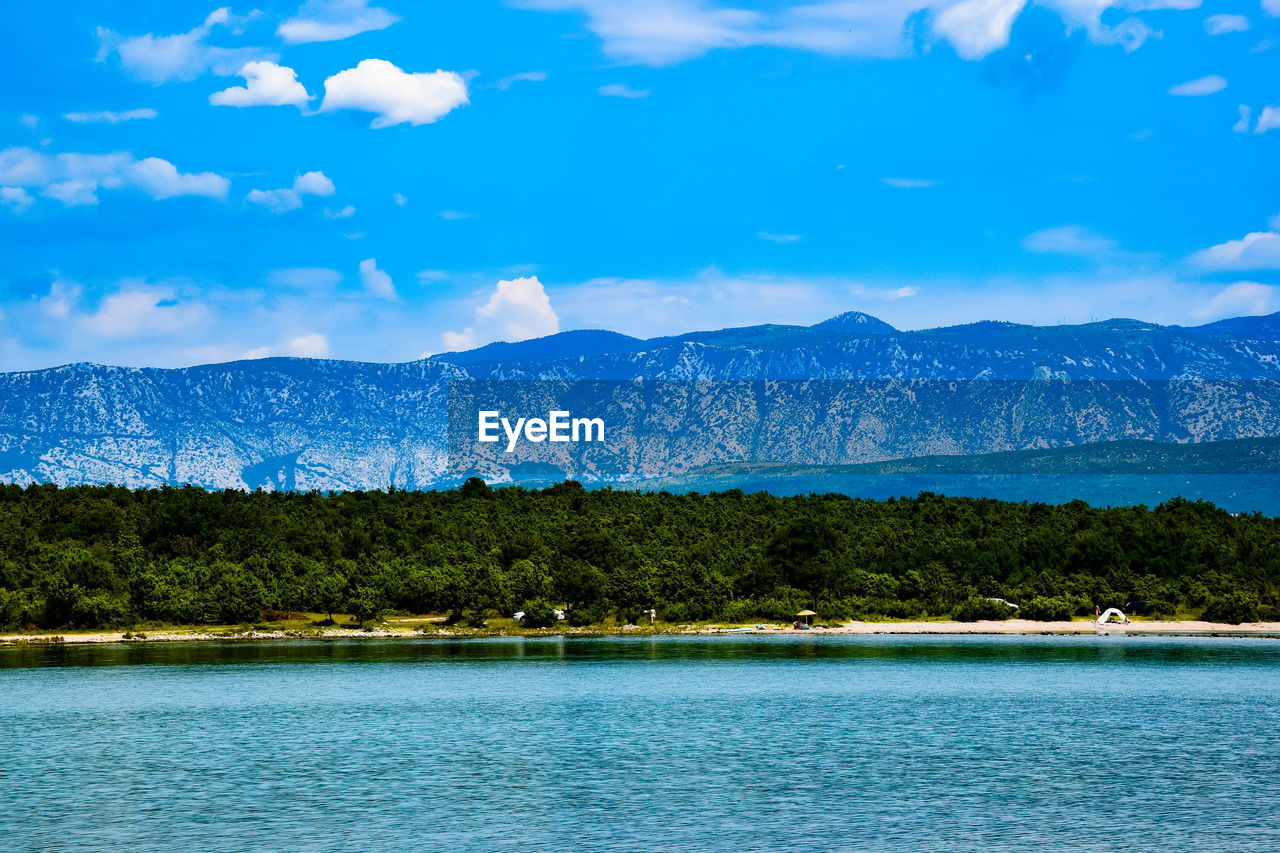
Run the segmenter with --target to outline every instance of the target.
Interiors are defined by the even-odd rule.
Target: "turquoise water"
[[[0,849],[8,851],[485,851],[634,850],[639,851],[926,850],[1280,851],[1280,640],[1101,637],[739,637],[698,638],[147,645],[0,649]]]

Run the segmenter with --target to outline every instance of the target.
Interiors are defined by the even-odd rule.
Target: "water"
[[[639,851],[928,850],[1276,851],[1280,842],[1280,640],[1216,638],[739,636],[696,638],[151,645],[0,649],[0,849],[8,851],[634,850]]]

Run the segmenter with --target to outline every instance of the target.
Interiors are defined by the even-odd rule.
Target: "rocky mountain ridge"
[[[904,333],[866,314],[851,312],[810,327],[765,325],[641,340],[610,332],[580,331],[400,364],[277,358],[168,370],[82,364],[0,375],[0,479],[8,482],[111,483],[135,487],[191,484],[215,488],[319,489],[421,488],[452,483],[465,471],[450,463],[449,422],[451,383],[556,381],[561,383],[653,381],[663,405],[671,405],[670,382],[782,384],[767,394],[740,391],[733,407],[706,395],[682,418],[656,417],[654,409],[622,431],[630,445],[563,458],[565,474],[598,480],[629,480],[726,462],[849,464],[936,453],[994,452],[1123,439],[1187,442],[1280,435],[1280,316],[1238,318],[1186,329],[1118,319],[1078,326],[1034,327],[994,322]],[[1044,388],[1096,383],[1067,407]],[[491,466],[482,472],[500,481],[510,473]],[[990,395],[974,382],[994,382]]]

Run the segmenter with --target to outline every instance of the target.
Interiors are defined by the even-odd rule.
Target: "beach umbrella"
[[[817,615],[815,611],[807,609],[800,611],[795,615],[800,617],[804,617],[807,624],[811,622],[811,617]]]

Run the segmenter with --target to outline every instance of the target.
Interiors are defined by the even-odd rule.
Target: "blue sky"
[[[800,0],[469,0],[465,3],[329,0],[227,7],[87,1],[74,4],[22,4],[7,11],[0,124],[0,370],[28,369],[75,361],[165,366],[287,354],[388,361],[573,328],[608,328],[641,336],[764,322],[810,323],[855,308],[910,329],[990,318],[1043,324],[1119,316],[1181,324],[1280,310],[1280,0],[1203,5],[1197,0]]]

